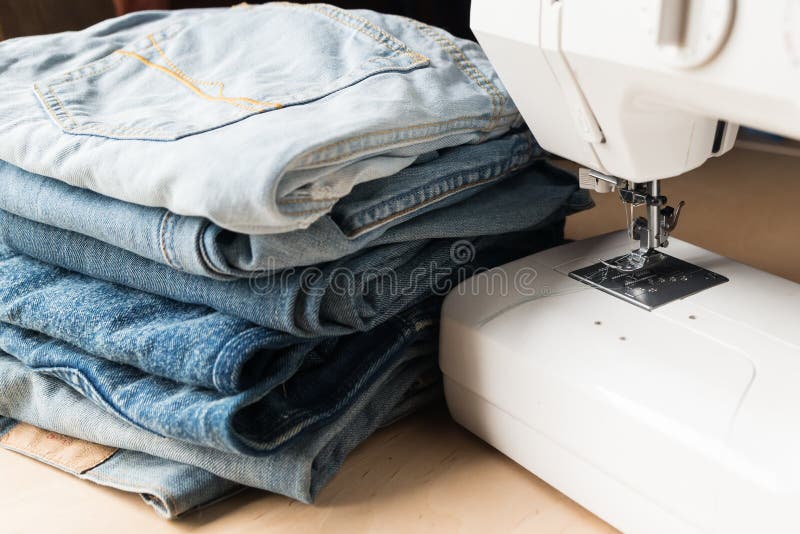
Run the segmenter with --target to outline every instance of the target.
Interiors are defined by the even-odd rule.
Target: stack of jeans
[[[454,285],[476,273],[561,242],[565,215],[590,206],[572,176],[549,165],[478,45],[413,20],[367,11],[346,11],[331,6],[272,3],[263,6],[139,13],[104,22],[81,32],[15,39],[0,46],[0,444],[95,482],[138,493],[164,516],[173,517],[221,499],[249,485],[311,503],[352,449],[377,429],[409,414],[440,394],[436,361],[438,314],[442,298]],[[64,460],[57,443],[84,440],[97,454]],[[63,436],[43,454],[35,429]]]

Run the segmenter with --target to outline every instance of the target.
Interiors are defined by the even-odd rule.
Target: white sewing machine
[[[579,503],[625,532],[800,532],[800,286],[668,236],[679,220],[680,203],[673,210],[659,191],[658,180],[679,175],[732,148],[739,123],[800,139],[800,0],[472,0],[472,28],[543,148],[587,166],[581,173],[581,186],[620,196],[630,209],[629,230],[568,244],[520,260],[469,280],[450,294],[443,310],[441,356],[448,406],[457,421]]]

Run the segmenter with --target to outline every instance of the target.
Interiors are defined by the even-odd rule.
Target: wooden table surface
[[[0,498],[2,514],[0,533],[56,532],[65,533],[218,532],[333,532],[476,532],[597,533],[614,531],[606,524],[451,421],[441,405],[378,433],[355,451],[315,506],[303,505],[275,495],[251,491],[175,522],[162,521],[133,495],[93,485],[8,451],[0,451]],[[796,199],[800,193],[800,158],[737,149],[724,157],[710,161],[699,170],[666,182],[664,188],[672,201],[687,200],[677,236],[743,262],[800,282],[800,249],[797,245]],[[600,195],[597,208],[570,218],[567,235],[579,239],[623,227],[623,210],[612,195]]]
[[[137,496],[92,484],[6,450],[0,450],[0,497],[3,518],[0,532],[5,534],[55,532],[60,534],[83,533],[139,534],[144,532],[253,533],[293,533],[316,532],[353,534],[363,532],[383,533],[414,532],[460,533],[519,532],[582,534],[616,532],[609,526],[451,421],[443,405],[435,407],[383,430],[356,449],[313,507],[279,496],[253,490],[171,523],[159,518]]]

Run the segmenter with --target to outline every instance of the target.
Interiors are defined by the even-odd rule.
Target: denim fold
[[[333,336],[368,330],[432,294],[444,295],[459,282],[480,269],[501,264],[531,252],[528,244],[540,239],[530,234],[540,231],[546,233],[550,224],[561,220],[569,211],[589,207],[592,201],[577,186],[572,175],[547,166],[524,171],[475,196],[452,213],[450,224],[457,225],[464,219],[480,219],[483,235],[459,238],[421,239],[375,246],[333,262],[304,268],[290,268],[270,275],[236,281],[222,281],[185,273],[84,235],[35,222],[0,210],[0,241],[16,251],[50,264],[100,280],[119,284],[188,304],[203,305],[232,316],[299,337]],[[426,228],[426,214],[419,217],[417,229]]]
[[[411,347],[407,352],[395,358],[395,365],[385,370],[380,377],[353,405],[334,421],[309,433],[295,445],[268,455],[259,456],[236,454],[160,436],[131,424],[111,414],[58,378],[26,367],[21,361],[0,352],[0,389],[4,394],[0,399],[0,431],[18,421],[94,443],[120,448],[127,453],[140,453],[162,461],[149,464],[165,466],[168,473],[183,470],[187,477],[167,478],[160,469],[144,469],[131,457],[118,458],[115,468],[121,476],[133,471],[130,480],[139,480],[141,488],[159,487],[183,504],[170,510],[167,497],[155,501],[157,511],[166,516],[176,516],[195,507],[197,502],[209,500],[211,492],[220,498],[229,495],[211,488],[231,488],[235,484],[266,490],[308,503],[312,502],[335,474],[349,453],[380,427],[390,424],[441,398],[440,377],[435,357],[435,346],[424,344]],[[140,491],[126,487],[114,486],[127,491]]]
[[[40,372],[59,378],[114,415],[132,424],[156,434],[220,450],[243,454],[268,454],[280,449],[303,437],[308,431],[325,426],[356,402],[387,368],[395,366],[398,359],[412,344],[436,345],[437,321],[440,299],[435,299],[394,317],[373,331],[331,339],[301,361],[296,368],[265,377],[249,388],[237,393],[226,393],[185,384],[152,375],[135,368],[89,353],[70,344],[36,332],[0,322],[0,349]]]
[[[103,462],[87,470],[78,472],[67,468],[29,450],[7,445],[0,441],[0,448],[12,451],[52,466],[81,479],[100,485],[136,494],[160,516],[166,519],[173,519],[217,503],[239,493],[244,489],[242,485],[226,480],[200,468],[161,458],[141,452],[119,449]],[[16,428],[19,422],[0,414],[0,440]],[[63,436],[47,435],[51,439],[63,439]],[[6,370],[1,360],[4,356],[0,354],[0,369]],[[8,382],[8,376],[0,377],[0,382]],[[85,421],[85,425],[94,425],[97,421]]]
[[[486,231],[481,217],[460,220],[458,226],[450,223],[458,214],[457,205],[542,158],[545,154],[526,130],[473,146],[462,146],[432,154],[424,163],[413,165],[392,176],[357,185],[353,191],[334,205],[331,212],[322,216],[306,229],[278,234],[254,235],[231,232],[203,218],[180,216],[165,209],[134,205],[25,171],[0,160],[0,209],[33,221],[85,235],[187,273],[222,279],[245,278],[287,268],[314,265],[340,259],[373,245],[397,243],[416,239],[458,237]],[[418,217],[433,211],[422,225]]]

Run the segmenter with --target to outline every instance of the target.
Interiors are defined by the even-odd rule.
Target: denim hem
[[[297,157],[286,166],[285,170],[308,170],[344,161],[386,149],[405,146],[411,141],[416,143],[440,138],[444,135],[449,136],[474,132],[491,133],[502,127],[506,127],[516,122],[521,116],[518,111],[499,116],[495,128],[488,128],[491,118],[484,115],[468,116],[436,122],[419,124],[398,128],[370,132],[311,149]],[[273,194],[277,190],[280,180],[276,180],[273,186]],[[342,152],[341,146],[348,146]],[[276,201],[280,206],[281,198]]]
[[[425,190],[433,184],[440,186],[445,183],[443,190],[429,196],[409,207],[395,212],[389,215],[358,227],[353,233],[344,233],[348,238],[353,239],[376,228],[428,205],[439,202],[462,191],[503,179],[526,167],[534,157],[529,151],[532,145],[532,138],[524,148],[518,149],[511,160],[507,162],[508,168],[501,173],[471,181],[461,179],[464,173],[458,173],[451,176],[438,179],[426,185]],[[368,211],[375,211],[384,205],[399,201],[404,198],[408,198],[424,188],[420,188],[414,191],[388,199],[381,204],[363,212],[354,214],[353,218],[364,216],[369,217]],[[470,173],[479,173],[489,168],[488,166],[470,171]]]
[[[236,393],[241,391],[242,381],[242,373],[248,362],[254,358],[267,356],[254,346],[253,341],[264,336],[264,327],[255,326],[240,333],[227,342],[223,348],[218,352],[213,365],[212,380],[215,388],[219,391],[225,393]]]

